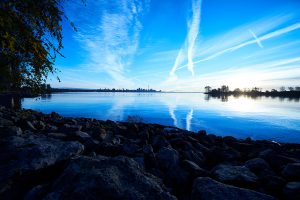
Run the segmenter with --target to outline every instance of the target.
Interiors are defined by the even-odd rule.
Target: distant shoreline
[[[237,92],[231,91],[227,92],[211,91],[213,92],[207,92],[203,93],[213,97],[231,96],[241,96],[258,97],[263,97],[261,96],[268,97],[274,97],[291,98],[300,98],[300,91],[285,91],[267,92]]]

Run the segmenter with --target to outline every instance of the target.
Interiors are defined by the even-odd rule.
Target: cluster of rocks
[[[45,114],[30,110],[20,110],[14,111],[0,106],[0,199],[156,199],[248,199],[300,199],[300,144],[284,144],[268,141],[239,140],[232,137],[223,137],[207,134],[204,130],[196,133],[176,128],[153,124],[117,122],[82,118],[71,118],[61,117],[57,113]]]

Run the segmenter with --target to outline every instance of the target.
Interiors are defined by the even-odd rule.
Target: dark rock
[[[163,132],[166,133],[175,133],[179,131],[179,129],[175,127],[165,127],[164,129],[163,127]]]
[[[289,163],[291,164],[287,164],[284,169],[283,168],[282,174],[285,178],[292,181],[295,180],[299,180],[300,182],[300,163]]]
[[[286,199],[295,200],[299,200],[300,198],[300,182],[288,182],[285,187],[283,191],[284,195],[285,195]]]
[[[34,126],[30,121],[26,121],[26,128],[30,130],[31,131],[36,131],[37,130]]]
[[[183,158],[183,159],[190,160],[194,162],[198,165],[202,167],[205,165],[205,157],[203,155],[200,151],[196,151],[191,150],[187,151],[180,151],[180,153]]]
[[[239,141],[237,139],[231,136],[225,136],[223,139],[224,142],[232,144],[233,143]]]
[[[0,118],[0,127],[11,126],[13,126],[13,122],[9,120],[5,119],[1,117]]]
[[[37,121],[34,125],[36,129],[43,130],[47,127],[46,126],[44,122],[42,121]]]
[[[200,132],[199,130],[197,134],[200,136],[202,136],[202,137],[207,135],[206,131],[204,130],[200,130]]]
[[[46,131],[51,132],[56,132],[58,129],[56,126],[48,124],[46,124],[45,129]]]
[[[67,139],[67,135],[63,133],[48,133],[47,136],[55,139],[66,140]]]
[[[156,167],[156,158],[151,145],[145,145],[143,148],[144,157],[145,165],[146,169],[150,169],[151,168]]]
[[[196,149],[203,153],[203,154],[207,154],[209,151],[209,149],[205,146],[198,142],[196,143],[193,144],[193,145],[195,148]]]
[[[131,156],[135,154],[139,149],[139,146],[135,144],[130,142],[126,142],[123,146],[123,150],[125,154]]]
[[[205,177],[210,175],[211,174],[207,171],[201,168],[195,163],[189,160],[184,160],[182,163],[183,168],[187,170],[186,171],[190,173],[192,177]]]
[[[138,162],[139,167],[142,169],[146,168],[145,167],[145,162],[144,157],[133,157],[134,160],[137,164]]]
[[[148,144],[148,143],[150,136],[148,129],[146,129],[138,133],[139,136],[143,142],[143,144]]]
[[[180,199],[184,197],[184,194],[188,193],[190,191],[188,191],[191,186],[190,175],[187,171],[178,165],[173,165],[175,166],[171,166],[164,174],[164,182],[166,185],[167,186],[172,188],[175,195]]]
[[[237,151],[231,148],[226,148],[226,149],[219,147],[215,146],[211,148],[207,154],[207,164],[213,166],[217,164],[221,163],[225,161],[235,161],[240,160],[241,156],[241,154]]]
[[[96,148],[99,143],[99,142],[95,140],[88,134],[84,132],[80,131],[76,131],[74,137],[76,138],[73,138],[83,144],[86,148],[86,151],[91,152],[89,151],[93,151]]]
[[[111,142],[112,142],[112,144],[116,145],[120,145],[121,143],[121,138],[118,134],[118,136],[114,137]]]
[[[63,124],[65,125],[61,126],[58,130],[60,131],[58,132],[67,133],[72,133],[77,131],[81,131],[82,126],[78,125]]]
[[[3,188],[0,192],[0,199],[4,198],[6,199],[15,197],[24,193],[27,188],[32,186],[36,181],[38,182],[42,177],[39,172],[40,170],[44,170],[61,162],[69,159],[73,156],[80,154],[84,150],[84,146],[77,142],[64,142],[43,136],[25,135],[22,137],[18,136],[14,136],[2,139],[0,146],[0,188]],[[51,175],[51,173],[48,172],[44,175]],[[23,185],[20,183],[27,183]]]
[[[69,165],[55,182],[49,194],[44,199],[115,199],[150,199],[154,200],[159,199],[176,199],[174,196],[170,195],[158,179],[140,169],[138,165],[134,160],[124,157],[109,158],[107,157],[90,158],[86,157],[80,157],[71,161]]]
[[[245,166],[253,172],[257,174],[259,174],[266,171],[270,171],[271,169],[271,167],[269,165],[264,159],[260,158],[256,158],[249,160],[245,162]]]
[[[43,197],[47,192],[47,190],[49,186],[47,185],[38,185],[33,188],[25,195],[24,200],[39,200],[43,198]]]
[[[287,157],[278,155],[279,154],[275,151],[271,149],[268,149],[261,152],[260,152],[258,157],[262,158],[267,161],[273,170],[278,173],[282,171],[285,165],[292,162],[296,162],[295,161]]]
[[[284,179],[278,176],[274,175],[263,175],[265,176],[261,176],[260,179],[261,184],[265,191],[266,191],[271,194],[276,196],[280,196],[283,188],[285,186],[286,182]]]
[[[247,167],[243,166],[239,166],[221,165],[217,165],[212,171],[212,176],[217,180],[221,182],[238,186],[253,188],[257,186],[258,182],[258,179],[256,175],[250,171]]]
[[[97,146],[95,150],[97,154],[108,156],[114,156],[123,155],[123,150],[121,145],[115,145],[107,142],[103,142],[98,145]]]
[[[171,148],[168,148],[165,147],[161,148],[159,152],[158,152],[156,156],[158,164],[163,170],[170,170],[168,169],[173,168],[178,165],[179,161],[179,155],[177,151]]]
[[[193,185],[192,196],[192,200],[200,200],[198,199],[205,200],[238,200],[242,199],[253,200],[276,200],[273,197],[265,194],[260,193],[247,189],[240,188],[224,184],[207,177],[200,177],[195,180]]]
[[[106,130],[100,127],[94,127],[92,131],[91,136],[95,139],[101,141],[111,141],[113,137],[113,135],[110,131],[106,131]]]
[[[154,149],[155,150],[157,151],[164,147],[171,147],[169,143],[165,137],[160,135],[156,135],[156,137],[155,135],[152,141],[152,145]]]
[[[10,126],[6,127],[0,127],[1,131],[1,135],[3,138],[4,134],[6,136],[18,135],[22,135],[23,132],[22,129],[16,126]]]
[[[181,137],[179,138],[177,138],[169,140],[173,148],[177,150],[179,149],[184,150],[193,150],[194,148],[192,144],[190,142],[186,141]]]

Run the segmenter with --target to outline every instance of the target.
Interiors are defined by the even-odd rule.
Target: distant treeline
[[[241,95],[252,96],[262,96],[281,97],[288,97],[295,98],[293,97],[299,98],[300,96],[300,87],[282,87],[281,86],[279,90],[274,89],[262,91],[262,89],[257,87],[255,87],[251,89],[241,89],[237,88],[232,91],[230,90],[228,86],[224,85],[219,88],[213,89],[209,86],[205,86],[205,94],[208,94],[212,96],[219,96],[232,95],[237,96]]]
[[[51,88],[50,92],[161,92],[161,90],[158,91],[153,89],[145,89],[141,88],[135,89],[116,89],[114,88],[110,89],[106,88],[102,89],[103,88],[97,89],[69,89],[55,88]]]

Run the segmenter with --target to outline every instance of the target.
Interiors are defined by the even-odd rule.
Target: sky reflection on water
[[[176,126],[187,130],[196,131],[204,129],[209,133],[225,136],[229,135],[240,138],[250,137],[254,139],[268,139],[285,142],[295,142],[300,143],[300,106],[299,99],[285,99],[261,97],[255,99],[247,97],[235,97],[231,96],[226,99],[210,98],[201,93],[62,93],[60,94],[53,94],[47,98],[26,98],[22,100],[22,107],[38,110],[47,113],[54,111],[64,116],[79,117],[90,117],[105,120],[107,119],[119,121],[125,121],[127,117],[136,115],[142,117],[145,122]]]

